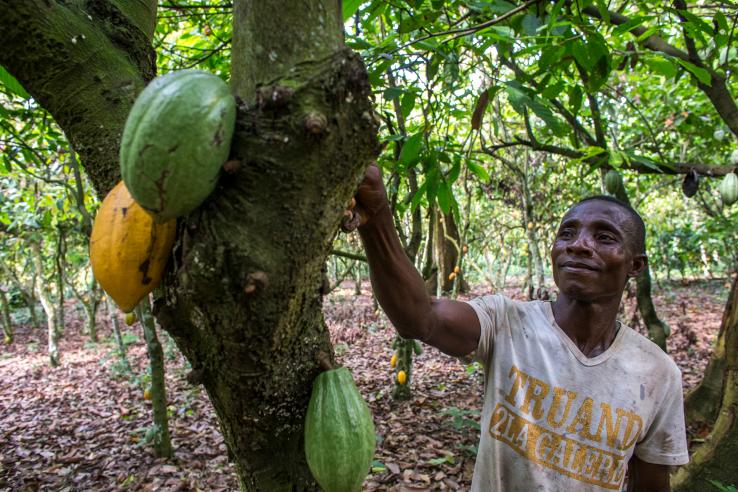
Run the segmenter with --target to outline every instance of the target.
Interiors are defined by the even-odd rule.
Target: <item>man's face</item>
[[[646,257],[633,251],[635,231],[627,212],[615,204],[600,200],[592,200],[580,204],[569,210],[564,217],[557,233],[551,252],[554,281],[562,293],[573,299],[590,302],[614,296],[620,297],[629,277],[638,275],[646,266]]]

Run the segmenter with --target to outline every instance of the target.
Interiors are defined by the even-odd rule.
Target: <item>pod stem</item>
[[[324,351],[319,351],[316,356],[316,360],[318,364],[322,370],[327,371],[331,370],[334,368],[332,364],[328,355]]]

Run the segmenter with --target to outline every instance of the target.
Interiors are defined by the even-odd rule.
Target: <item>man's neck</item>
[[[600,300],[593,302],[586,302],[570,298],[561,292],[557,300],[552,303],[553,314],[556,322],[570,339],[574,342],[583,354],[590,358],[599,355],[608,349],[614,340],[617,332],[617,326],[616,319],[621,298],[613,298]]]

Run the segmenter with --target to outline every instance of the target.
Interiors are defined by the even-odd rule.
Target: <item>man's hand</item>
[[[360,184],[354,197],[349,204],[342,227],[344,232],[350,232],[361,226],[365,225],[378,215],[389,210],[389,206],[387,196],[382,179],[381,172],[376,163],[371,163],[365,172],[364,179]]]

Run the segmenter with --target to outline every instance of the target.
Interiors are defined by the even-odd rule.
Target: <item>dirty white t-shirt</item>
[[[592,358],[586,357],[556,323],[549,302],[520,302],[498,295],[479,297],[469,302],[479,317],[482,330],[476,356],[485,365],[485,398],[481,421],[481,437],[471,491],[485,492],[540,491],[588,491],[621,490],[628,462],[633,453],[643,461],[655,464],[676,465],[688,463],[680,370],[658,346],[622,324],[613,343],[604,353]]]

